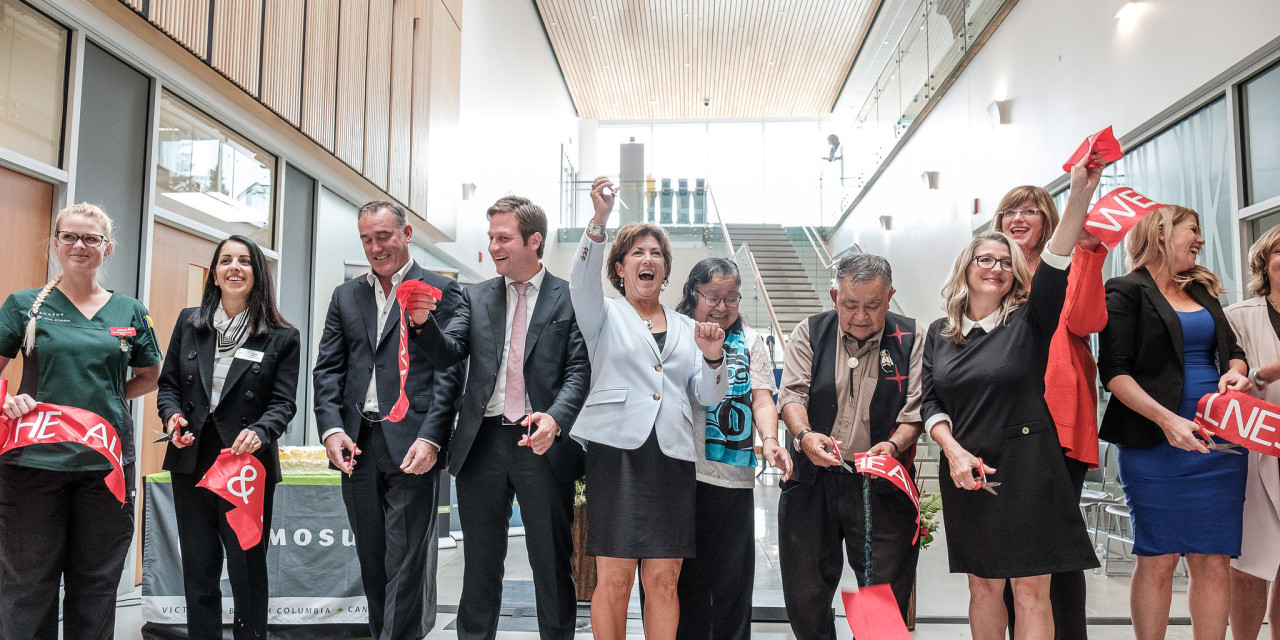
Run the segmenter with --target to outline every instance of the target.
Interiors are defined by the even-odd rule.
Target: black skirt
[[[632,450],[620,449],[593,442],[586,447],[586,473],[588,530],[587,555],[616,558],[689,558],[695,556],[696,540],[694,520],[696,489],[695,466],[693,462],[670,458],[660,450],[655,429],[639,448]]]

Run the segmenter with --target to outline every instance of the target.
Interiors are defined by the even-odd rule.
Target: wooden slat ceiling
[[[534,0],[581,119],[690,119],[713,118],[808,117],[829,113],[882,0]]]

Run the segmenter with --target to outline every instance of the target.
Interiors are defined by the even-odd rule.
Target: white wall
[[[496,275],[486,249],[488,224],[484,213],[496,199],[509,194],[527,196],[547,212],[553,235],[559,219],[558,200],[561,144],[568,144],[577,134],[577,118],[533,2],[526,0],[495,0],[463,3],[462,73],[460,103],[461,154],[457,160],[461,167],[462,182],[477,185],[473,198],[460,202],[456,242],[436,245],[441,250],[448,253],[485,277]]]
[[[990,220],[1001,195],[1020,184],[1046,185],[1062,175],[1061,165],[1084,137],[1110,124],[1121,137],[1280,36],[1280,3],[1273,0],[1141,0],[1119,20],[1104,0],[1021,0],[829,242],[833,254],[856,242],[865,251],[884,255],[895,268],[896,299],[908,313],[926,321],[941,315],[938,291],[954,257],[973,230]],[[995,99],[1013,99],[1012,124],[993,129],[985,108]],[[923,171],[939,171],[939,189],[925,191],[920,175]],[[879,217],[893,215],[892,232],[881,231]],[[979,199],[979,215],[972,214],[974,198]]]

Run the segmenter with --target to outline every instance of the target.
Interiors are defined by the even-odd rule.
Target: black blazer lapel
[[[196,338],[199,368],[202,385],[206,399],[211,398],[213,375],[216,347],[216,338],[217,330],[211,327],[203,330],[191,328],[192,332],[196,334]]]
[[[562,294],[561,281],[554,279],[548,272],[543,279],[543,290],[538,293],[537,303],[529,323],[526,337],[524,353],[524,361],[529,363],[529,356],[542,331],[551,315]]]
[[[505,277],[500,276],[490,281],[484,299],[488,312],[489,329],[492,333],[495,357],[492,371],[497,372],[501,366],[501,362],[507,340],[506,331],[506,282]]]
[[[241,358],[233,358],[223,385],[221,398],[226,398],[244,373],[254,362]],[[241,348],[256,351],[262,353],[269,339],[270,334],[249,337]]]
[[[1164,323],[1171,339],[1177,362],[1182,363],[1184,359],[1184,347],[1181,321],[1176,312],[1165,298],[1146,269],[1142,268],[1134,272],[1138,279],[1143,291]]]
[[[366,329],[371,348],[376,350],[378,340],[377,323],[377,302],[373,288],[368,284],[367,280],[363,280],[355,287],[355,298]],[[366,276],[359,276],[363,279]]]

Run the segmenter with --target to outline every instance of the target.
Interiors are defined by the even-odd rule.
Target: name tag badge
[[[136,328],[131,326],[125,327],[110,327],[110,335],[117,337],[134,337],[137,333]]]
[[[241,359],[257,363],[262,362],[264,356],[263,352],[244,348],[239,348],[234,355],[234,358]]]

